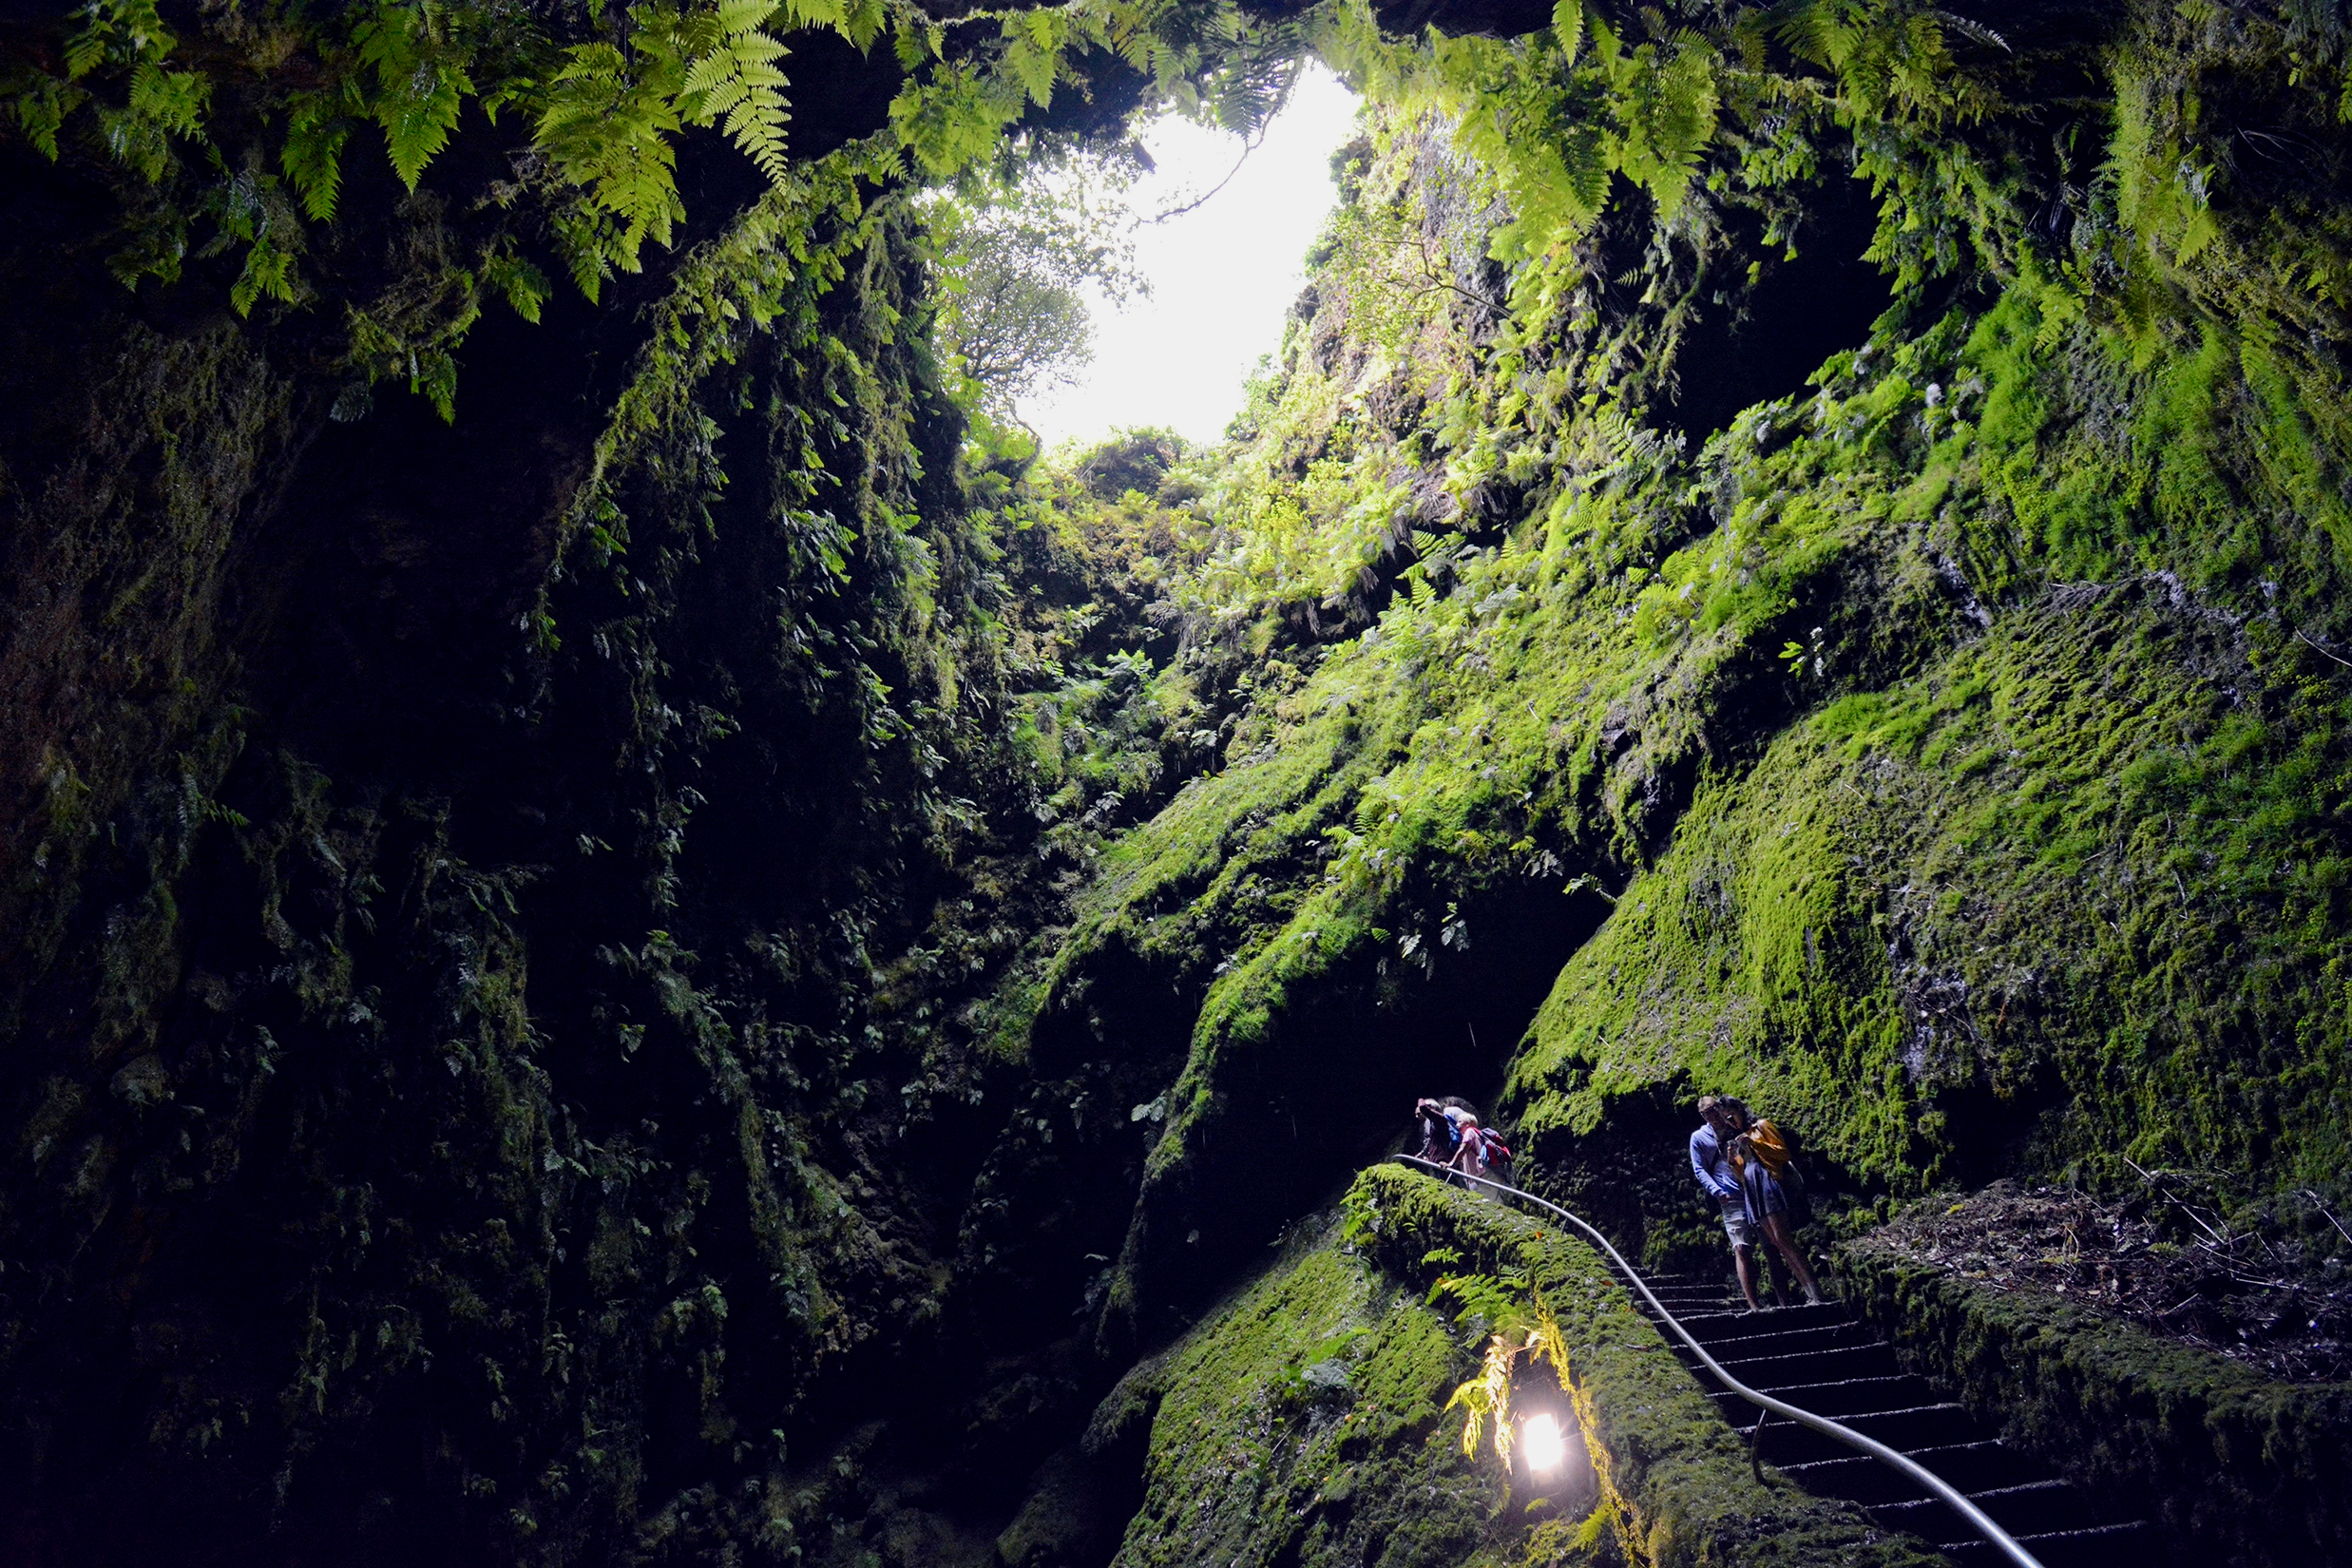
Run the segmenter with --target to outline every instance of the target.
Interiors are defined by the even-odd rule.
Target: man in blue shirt
[[[1724,1148],[1740,1131],[1737,1101],[1711,1095],[1701,1097],[1696,1106],[1705,1123],[1690,1137],[1689,1151],[1692,1173],[1705,1195],[1717,1206],[1732,1249],[1740,1287],[1750,1310],[1762,1310],[1754,1281],[1753,1250],[1757,1232],[1747,1213],[1741,1181]]]

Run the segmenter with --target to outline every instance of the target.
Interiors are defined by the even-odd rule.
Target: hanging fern
[[[65,54],[67,77],[78,81],[105,65],[159,62],[176,48],[178,38],[161,19],[155,0],[89,0],[75,10],[85,25],[67,40]]]
[[[962,33],[897,0],[656,0],[558,10],[473,0],[354,0],[346,7],[298,8],[231,39],[206,11],[207,53],[185,67],[155,0],[82,0],[48,53],[15,51],[0,64],[0,124],[48,158],[101,155],[140,182],[107,267],[127,286],[178,279],[189,255],[231,260],[226,300],[238,314],[314,300],[302,270],[312,225],[334,222],[342,211],[352,138],[373,126],[401,186],[420,190],[474,103],[493,126],[508,105],[520,111],[531,153],[435,210],[488,216],[473,255],[412,256],[392,289],[367,300],[340,299],[352,385],[336,405],[356,418],[373,383],[403,378],[447,416],[453,408],[457,349],[488,297],[535,319],[547,297],[547,277],[517,247],[545,242],[591,302],[614,273],[639,270],[644,243],[672,244],[686,215],[675,169],[678,137],[708,125],[754,162],[772,187],[756,224],[761,245],[729,247],[730,264],[754,272],[834,267],[843,237],[810,224],[850,221],[874,185],[956,175],[1003,147],[1005,131],[1033,106],[1048,106],[1080,55],[1106,52],[1130,61],[1169,98],[1193,105],[1251,33],[1233,0],[1089,0],[986,17],[998,34]],[[789,32],[825,28],[864,50],[887,31],[907,74],[884,129],[806,166],[792,163],[787,142]],[[217,144],[208,126],[217,89],[233,97],[237,143]],[[1246,90],[1235,90],[1231,112],[1254,119]]]
[[[240,316],[250,314],[255,304],[265,297],[295,304],[307,293],[295,265],[302,245],[298,220],[278,181],[249,166],[216,188],[206,208],[215,224],[215,237],[197,253],[202,258],[221,254],[241,243],[245,248],[244,263],[231,288],[231,305]]]
[[[464,97],[475,90],[459,51],[449,46],[436,7],[428,2],[416,5],[387,5],[358,24],[354,32],[361,64],[372,68],[376,82],[369,111],[385,133],[390,160],[403,183],[412,192],[425,166],[445,148],[459,117]]]
[[[1561,1330],[1539,1290],[1532,1290],[1522,1277],[1470,1275],[1442,1277],[1430,1292],[1432,1301],[1446,1295],[1457,1300],[1457,1321],[1482,1320],[1493,1329],[1478,1374],[1456,1387],[1445,1409],[1463,1408],[1467,1417],[1461,1444],[1464,1456],[1474,1456],[1490,1426],[1497,1455],[1507,1468],[1515,1436],[1509,1414],[1513,1388],[1522,1358],[1531,1366],[1548,1360],[1564,1387],[1568,1380],[1569,1359]]]
[[[776,7],[776,0],[723,0],[709,19],[717,35],[688,67],[677,105],[685,123],[698,125],[717,124],[774,182],[782,181],[786,168],[784,125],[789,116],[783,91],[787,82],[775,63],[788,52],[786,46],[761,29]],[[837,18],[839,7],[830,8]]]
[[[328,221],[335,215],[341,185],[341,154],[353,124],[343,113],[345,94],[331,91],[298,94],[289,102],[287,136],[280,152],[280,166],[296,191],[308,217],[316,221]]]
[[[200,140],[212,83],[197,72],[166,70],[155,61],[142,59],[131,69],[126,105],[120,109],[106,108],[100,111],[103,133],[108,149],[118,161],[141,173],[151,183],[162,182],[174,166],[169,139]]]
[[[591,281],[611,266],[636,271],[640,248],[646,237],[665,245],[685,213],[675,183],[675,154],[670,139],[680,125],[675,97],[665,81],[678,58],[651,31],[640,34],[641,48],[637,65],[608,43],[578,45],[550,83],[535,138],[564,179],[585,191],[597,211],[559,219],[558,227],[575,277],[593,299],[597,291]]]
[[[1061,50],[1070,31],[1068,19],[1057,11],[1042,9],[1010,15],[1001,22],[1006,70],[1023,85],[1032,102],[1042,107],[1050,106],[1057,77],[1061,67]]]

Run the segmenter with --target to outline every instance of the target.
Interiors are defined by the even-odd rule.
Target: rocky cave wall
[[[1741,1089],[1804,1132],[1852,1226],[1943,1181],[2193,1162],[2254,1191],[2342,1187],[2345,1026],[2345,477],[2340,35],[2299,12],[2141,6],[1861,16],[1856,52],[1706,8],[1571,67],[1549,19],[1463,13],[1454,38],[1398,39],[1357,11],[1251,23],[1291,50],[1306,33],[1381,100],[1281,357],[1209,471],[1146,495],[1118,463],[1061,505],[1127,541],[1013,526],[1001,474],[969,469],[927,335],[924,238],[885,180],[764,193],[726,147],[683,142],[679,244],[526,322],[494,305],[455,345],[451,419],[415,370],[354,369],[325,308],[231,310],[226,261],[124,290],[105,271],[124,183],[93,150],[9,143],[8,333],[5,922],[10,1134],[0,1283],[10,1540],[23,1560],[1017,1561],[1192,1561],[1209,1537],[1242,1561],[1324,1556],[1656,1555],[1652,1523],[1756,1501],[1703,1487],[1670,1504],[1621,1466],[1598,1528],[1499,1525],[1433,1397],[1470,1366],[1405,1245],[1317,1224],[1419,1091],[1499,1091],[1536,1179],[1663,1262],[1707,1242],[1672,1157],[1693,1090]],[[358,163],[309,276],[434,345],[449,259],[507,220],[469,193],[514,148],[470,122],[415,195]],[[1751,45],[1811,110],[1728,100],[1684,177],[1630,130],[1588,221],[1564,127]],[[795,122],[804,170],[883,124],[908,57],[807,42]],[[1214,1466],[1303,1433],[1267,1509],[1223,1497]],[[1058,113],[1105,131],[1144,86],[1101,60]],[[1467,1511],[1364,1534],[1442,1476]],[[1319,1367],[1387,1413],[1353,1448]],[[10,20],[19,56],[54,48],[53,27]],[[1169,548],[1205,515],[1223,555]]]
[[[178,278],[109,277],[150,188],[113,164],[94,130],[53,162],[22,134],[8,140],[7,543],[5,912],[10,1167],[5,1226],[6,1537],[10,1560],[698,1560],[719,1539],[782,1552],[832,1517],[819,1456],[859,1424],[829,1387],[895,1405],[907,1381],[989,1351],[981,1325],[943,1315],[964,1190],[999,1130],[1004,1084],[1021,1075],[914,1026],[1052,906],[1078,849],[1038,851],[1032,777],[998,723],[1002,707],[1042,678],[1016,580],[1052,564],[1003,553],[965,487],[962,430],[928,341],[929,248],[890,182],[826,182],[827,157],[883,127],[904,62],[808,36],[793,64],[802,184],[774,189],[717,138],[686,140],[677,171],[691,215],[644,268],[511,309],[479,294],[518,202],[478,182],[530,165],[514,127],[469,117],[412,194],[369,141],[301,259],[308,298],[252,309],[201,253]],[[211,125],[231,159],[272,131],[268,81],[239,74],[282,17],[171,14],[222,73]],[[1145,84],[1111,60],[1043,135],[1116,120]],[[1016,1408],[1002,1447],[966,1444],[967,1469],[1004,1486],[1036,1461]],[[356,356],[346,309],[412,335],[392,373]],[[67,23],[11,17],[11,70],[53,61]],[[922,941],[938,900],[973,898],[946,976]],[[295,75],[335,68],[331,32],[296,45]]]
[[[2317,41],[2284,15],[2143,9],[1991,14],[1969,60],[2018,96],[1941,129],[1970,153],[1876,170],[1894,306],[1852,342],[1820,341],[1801,391],[1759,385],[1720,430],[1676,431],[1692,381],[1739,367],[1688,352],[1739,327],[1739,171],[1703,163],[1726,207],[1662,217],[1631,191],[1550,294],[1523,253],[1507,310],[1491,265],[1533,202],[1490,143],[1501,206],[1455,199],[1463,166],[1397,125],[1373,141],[1287,344],[1282,376],[1244,415],[1227,500],[1270,520],[1259,583],[1302,634],[1239,726],[1226,764],[1122,842],[1022,1007],[1033,1043],[1164,1029],[1159,986],[1199,1003],[1096,1330],[1109,1354],[1182,1330],[1186,1356],[1223,1354],[1254,1297],[1207,1310],[1224,1277],[1201,1262],[1248,1254],[1382,1146],[1408,1093],[1494,1088],[1539,1187],[1594,1215],[1654,1263],[1721,1267],[1720,1241],[1678,1160],[1695,1093],[1735,1090],[1801,1131],[1845,1234],[1941,1186],[2020,1176],[2128,1194],[2144,1167],[2186,1169],[2216,1203],[2276,1201],[2313,1257],[2340,1254],[2346,1040],[2344,506],[2338,296],[2341,130],[2269,63]],[[2194,1412],[2236,1399],[2238,1367],[2142,1339],[2083,1395],[2175,1477],[2242,1448]],[[2165,1502],[2185,1549],[2292,1561],[2342,1531],[2215,1495]],[[1284,1472],[1293,1508],[1261,1512],[1243,1560],[1348,1560],[1348,1537],[1312,1530],[1308,1478]],[[1123,1561],[1182,1553],[1176,1501],[1209,1484],[1174,1460],[1155,1470]],[[1236,1404],[1316,1444],[1283,1403],[1316,1350],[1226,1383]],[[1544,92],[1543,53],[1459,45],[1478,93]],[[2003,117],[2039,90],[2103,105],[2056,140]],[[1523,1036],[1501,1036],[1489,1015],[1537,968],[1556,975]],[[2018,1439],[2077,1464],[2095,1432],[2040,1417]],[[2327,1421],[2333,1393],[2279,1389],[2280,1431]],[[1371,79],[1454,98],[1372,50],[1349,59]],[[2296,171],[2251,149],[2294,134]],[[1401,1560],[1449,1560],[1460,1546],[1398,1547]],[[1444,306],[1400,320],[1397,290]],[[1281,535],[1281,502],[1316,525]],[[2099,1489],[2137,1497],[2109,1464]],[[1355,1473],[1343,1447],[1323,1485]]]

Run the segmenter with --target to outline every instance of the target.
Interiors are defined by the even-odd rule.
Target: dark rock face
[[[340,428],[222,329],[172,342],[132,329],[124,357],[149,377],[101,385],[98,441],[46,494],[77,509],[49,535],[86,573],[66,617],[17,620],[25,659],[55,672],[19,737],[53,774],[24,902],[58,887],[51,946],[16,997],[20,1184],[10,1202],[11,1415],[18,1527],[44,1556],[167,1554],[193,1540],[412,1560],[418,1551],[473,1551],[487,1527],[574,1536],[587,1527],[563,1499],[671,1490],[683,1456],[728,1444],[717,1323],[768,1348],[735,1355],[736,1374],[794,1385],[845,1333],[842,1309],[798,1274],[786,1216],[817,1195],[775,1176],[788,1148],[753,1077],[785,1069],[764,1042],[788,993],[723,1021],[686,975],[698,941],[736,971],[837,897],[824,886],[889,852],[850,809],[863,748],[804,745],[698,763],[727,733],[711,696],[757,737],[839,734],[845,723],[792,682],[773,607],[795,563],[788,541],[747,546],[716,577],[684,561],[669,605],[642,580],[573,579],[552,614],[580,632],[576,654],[533,654],[525,632],[557,555],[557,525],[594,435],[577,402],[546,387],[582,367],[526,359],[540,387],[484,377],[484,414],[447,427],[412,399]],[[687,813],[672,766],[700,780],[691,799],[746,834],[698,913],[662,889]],[[104,528],[108,511],[206,527],[191,540]],[[840,852],[796,862],[789,847],[815,838]],[[150,444],[112,452],[105,433],[126,427]]]
[[[889,1363],[930,1366],[959,1193],[988,1145],[983,1069],[949,1053],[906,1059],[870,1017],[870,966],[920,932],[947,879],[940,811],[998,808],[979,725],[1004,679],[980,612],[1001,602],[956,474],[961,417],[937,389],[921,329],[926,275],[903,213],[850,246],[855,279],[788,278],[773,332],[746,335],[724,387],[687,382],[685,415],[708,448],[614,449],[607,420],[647,349],[638,312],[668,279],[626,277],[602,309],[560,296],[536,325],[492,316],[465,344],[454,420],[392,384],[354,402],[306,317],[239,323],[196,280],[126,296],[100,267],[110,201],[12,144],[6,272],[49,306],[10,318],[1,866],[9,1131],[5,1233],[6,1534],[15,1561],[603,1558],[698,1487],[725,1500],[652,1554],[759,1528],[739,1482],[858,1425],[818,1393],[851,1362],[890,1386]],[[811,157],[878,124],[898,67],[833,59],[799,126]],[[344,261],[449,238],[361,172],[344,194]],[[680,167],[705,238],[759,191],[738,155]],[[978,1468],[1023,1473],[1061,1439],[1023,1429]],[[636,517],[625,547],[620,511],[574,515],[592,475]]]
[[[1537,0],[1385,0],[1372,8],[1374,17],[1384,31],[1396,37],[1414,37],[1432,26],[1444,36],[1518,37],[1552,25],[1553,8]]]

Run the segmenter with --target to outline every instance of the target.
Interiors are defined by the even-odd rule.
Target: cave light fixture
[[[1549,1412],[1539,1412],[1526,1418],[1520,1426],[1520,1443],[1530,1472],[1537,1477],[1548,1479],[1559,1473],[1568,1460],[1568,1448],[1566,1437],[1557,1417]]]

